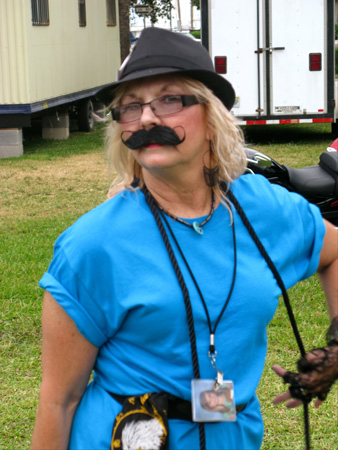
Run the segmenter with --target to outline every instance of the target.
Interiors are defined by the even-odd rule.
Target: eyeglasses
[[[182,111],[184,107],[200,103],[196,97],[192,95],[167,95],[145,103],[141,103],[137,102],[119,106],[111,109],[112,117],[115,120],[119,123],[126,123],[138,120],[141,117],[144,106],[149,105],[156,116],[164,116],[173,114]]]

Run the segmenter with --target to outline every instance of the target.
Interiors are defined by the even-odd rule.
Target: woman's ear
[[[208,124],[206,130],[206,138],[209,142],[210,141],[213,139],[215,133],[210,124]]]

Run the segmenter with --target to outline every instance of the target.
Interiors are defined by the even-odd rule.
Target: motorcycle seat
[[[314,195],[319,196],[332,195],[336,195],[336,179],[321,167],[318,165],[301,168],[293,168],[288,166],[284,166],[287,170],[290,182],[298,193],[305,195]]]

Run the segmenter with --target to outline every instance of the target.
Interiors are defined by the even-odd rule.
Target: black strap
[[[297,325],[286,289],[282,279],[277,269],[265,249],[239,203],[233,193],[228,188],[227,183],[221,183],[221,188],[227,195],[232,204],[234,205],[245,226],[260,252],[266,261],[276,280],[282,292],[283,298],[293,330],[300,352],[303,357],[306,353],[304,347]],[[311,450],[310,437],[309,415],[308,404],[303,401],[304,415],[304,426],[306,450]]]
[[[167,419],[178,419],[192,422],[192,406],[190,401],[184,400],[180,398],[170,394],[166,394],[167,396],[168,402]],[[128,396],[120,395],[109,392],[109,393],[116,401],[122,405],[129,397]],[[247,404],[236,405],[236,412],[239,413],[244,410]]]
[[[253,240],[258,248],[258,249],[266,261],[278,284],[282,292],[283,297],[296,340],[302,356],[306,354],[293,312],[288,295],[287,291],[280,275],[273,262],[269,256],[260,240],[257,235],[239,203],[233,193],[228,189],[227,195],[230,200],[235,207],[244,224]]]

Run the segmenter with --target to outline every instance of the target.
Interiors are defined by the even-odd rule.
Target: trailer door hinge
[[[267,48],[260,48],[254,52],[257,54],[260,54],[264,52],[264,51],[268,51],[271,55],[272,51],[277,50],[285,50],[285,47],[269,47]]]
[[[328,104],[329,108],[333,108],[334,110],[335,106],[335,99],[330,99],[328,102]]]

